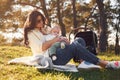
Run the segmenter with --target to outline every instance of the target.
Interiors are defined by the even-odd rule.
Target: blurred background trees
[[[109,0],[67,0],[1,0],[0,3],[1,4],[0,7],[1,7],[0,12],[1,13],[0,16],[0,41],[1,39],[0,45],[3,45],[3,41],[5,43],[10,42],[14,45],[18,45],[23,39],[22,37],[18,37],[12,36],[12,38],[13,40],[8,41],[8,40],[5,35],[11,33],[21,33],[19,34],[23,35],[23,30],[22,32],[24,21],[25,23],[26,18],[28,13],[34,9],[38,9],[43,12],[43,13],[46,17],[48,23],[45,25],[51,26],[52,23],[56,23],[60,24],[63,36],[67,36],[65,35],[70,32],[71,28],[71,27],[76,28],[78,27],[91,28],[95,31],[98,36],[99,48],[100,52],[105,52],[107,51],[109,46],[112,45],[114,46],[115,53],[118,54],[120,53],[120,48],[119,44],[120,38],[120,1],[118,0],[113,0],[115,1]],[[113,40],[114,39],[113,43],[108,43]]]

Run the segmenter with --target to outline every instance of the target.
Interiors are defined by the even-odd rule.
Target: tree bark
[[[61,26],[62,36],[66,36],[66,33],[65,26],[62,21],[62,17],[60,11],[60,0],[57,0],[57,14],[60,26]]]
[[[47,22],[48,26],[52,26],[50,25],[51,21],[48,14],[46,7],[46,5],[45,0],[39,0],[41,3],[42,9],[44,13],[46,18],[47,18],[47,19],[48,24]]]
[[[119,32],[120,28],[119,26],[120,24],[120,12],[117,20],[118,20],[118,24],[117,22],[115,26],[116,30],[116,34],[115,47],[115,54],[118,55],[120,54],[120,50],[119,41],[119,34],[120,30]]]
[[[116,38],[115,42],[116,40],[115,45],[115,54],[118,55],[120,54],[119,43],[118,31],[116,34]]]
[[[99,48],[100,52],[105,52],[107,49],[107,37],[108,39],[107,34],[107,20],[104,8],[103,0],[96,0],[97,5],[98,5],[100,16],[100,20],[99,24],[100,30],[99,45]]]
[[[97,6],[96,4],[92,10],[91,10],[90,14],[86,20],[85,23],[85,32],[87,29],[89,19],[93,16],[92,15],[94,12]]]
[[[77,24],[76,15],[76,9],[75,4],[76,0],[72,0],[73,10],[73,24],[74,28],[77,28]],[[75,30],[75,32],[76,32],[76,31]]]

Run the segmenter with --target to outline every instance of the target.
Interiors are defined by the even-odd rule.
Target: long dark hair
[[[45,16],[44,18],[43,13],[42,15],[39,11],[35,10],[31,12],[28,16],[26,21],[24,25],[24,44],[27,45],[29,44],[28,39],[28,35],[27,37],[28,32],[34,29],[36,25],[37,17],[40,16],[41,16],[42,19],[44,24],[45,24]]]

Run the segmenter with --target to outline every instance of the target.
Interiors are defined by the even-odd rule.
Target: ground
[[[50,70],[38,70],[33,67],[22,65],[15,64],[13,65],[8,65],[7,62],[12,59],[15,58],[19,57],[32,55],[32,54],[29,48],[17,46],[0,46],[0,80],[120,80],[120,69],[116,70],[101,69],[99,70],[78,70],[80,71],[76,73],[66,72],[62,72]],[[120,56],[115,56],[113,52],[107,52],[105,53],[99,53],[98,57],[104,60],[108,60],[111,61],[116,60],[120,60]],[[72,60],[71,62],[73,63]]]

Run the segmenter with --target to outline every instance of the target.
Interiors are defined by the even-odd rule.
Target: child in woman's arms
[[[56,55],[56,52],[57,48],[61,47],[59,48],[64,49],[66,44],[70,44],[68,43],[67,43],[64,41],[59,41],[61,42],[57,42],[52,45],[48,50],[48,53],[52,60],[56,60],[58,58],[54,55]],[[56,37],[58,37],[62,40],[66,37],[60,36],[61,34],[60,35],[61,32],[60,27],[57,25],[55,25],[51,30],[49,35],[46,35],[46,41],[50,40]]]

